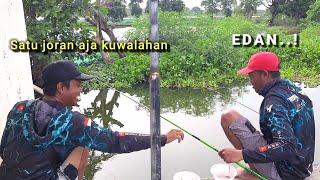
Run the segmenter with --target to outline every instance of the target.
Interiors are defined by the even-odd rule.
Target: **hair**
[[[51,85],[45,86],[43,87],[43,91],[44,95],[49,96],[55,96],[57,91],[57,84],[53,84],[55,85]],[[64,87],[69,88],[70,86],[70,81],[72,80],[65,80],[67,81],[63,81],[62,84]]]
[[[280,76],[280,72],[278,71],[268,71],[269,75],[270,74],[273,79],[279,78]]]
[[[278,71],[267,71],[273,79],[280,78],[280,72]],[[262,73],[266,71],[261,70],[257,70],[261,73]]]

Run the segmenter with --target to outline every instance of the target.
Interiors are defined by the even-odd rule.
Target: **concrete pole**
[[[25,21],[22,0],[2,0],[0,8],[0,77],[0,83],[1,87],[0,100],[0,139],[2,136],[3,130],[5,126],[8,113],[14,104],[19,101],[29,99],[34,99],[33,85],[32,78],[29,56],[29,52],[15,52],[11,51],[10,46],[10,40],[15,39],[19,41],[26,41],[27,37]]]

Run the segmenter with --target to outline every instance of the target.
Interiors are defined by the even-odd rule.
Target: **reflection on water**
[[[100,90],[98,94],[96,95],[94,100],[90,103],[91,105],[92,106],[84,109],[84,114],[92,119],[98,120],[100,124],[104,127],[108,127],[111,125],[116,125],[120,127],[120,128],[124,126],[120,121],[113,118],[112,116],[114,107],[118,107],[119,105],[117,101],[120,95],[120,93],[116,91],[113,91],[113,94],[111,100],[107,101],[107,97],[108,95],[109,89],[102,89],[104,90]],[[106,154],[93,150],[89,152],[89,158],[88,165],[86,169],[84,177],[86,178],[84,179],[93,179],[94,176],[97,171],[100,170],[101,162],[107,160],[113,156],[113,154]]]
[[[95,173],[101,169],[101,167],[99,167],[103,164],[100,162],[106,161],[115,155],[111,154],[101,154],[101,153],[94,150],[93,150],[89,152],[88,164],[87,165],[84,176],[84,179],[89,180],[93,179],[95,175]]]
[[[215,111],[215,106],[218,102],[223,107],[235,101],[236,98],[246,92],[246,86],[242,86],[238,86],[228,87],[222,87],[218,89],[213,91],[202,89],[197,90],[193,89],[179,89],[181,90],[161,89],[160,91],[160,95],[161,113],[165,113],[172,112],[170,113],[180,112],[184,112],[191,115],[200,116],[211,114]],[[128,89],[120,89],[121,92],[125,92],[130,94],[136,96],[140,97],[139,102],[148,107],[150,102],[149,95],[149,91],[148,87],[140,87],[142,86]],[[144,107],[138,106],[139,109],[144,109]]]
[[[220,117],[223,110],[234,108],[253,122],[251,123],[259,129],[258,118],[258,114],[234,102],[240,102],[258,111],[262,97],[256,94],[252,88],[248,86],[236,86],[222,88],[214,91],[204,90],[177,90],[161,89],[161,114],[219,149],[232,146],[226,138],[220,125]],[[132,101],[115,90],[103,89],[105,90],[87,92],[83,95],[80,104],[86,115],[105,127],[110,127],[114,130],[119,131],[143,133],[149,133],[150,125],[150,121],[149,112],[142,106]],[[150,179],[150,150],[144,150],[142,151],[126,154],[106,154],[96,151],[91,151],[87,169],[85,173],[85,179],[108,180],[129,180],[133,179],[146,180]],[[162,148],[162,179],[166,180],[170,180],[176,172],[183,171],[192,171],[200,175],[202,179],[211,176],[209,170],[212,165],[218,163],[223,163],[219,156],[213,151],[187,135],[182,143],[174,142]],[[138,87],[130,89],[121,89],[122,92],[127,92],[130,97],[144,105],[149,107],[149,91],[147,87]],[[320,92],[320,88],[314,88],[310,89],[306,89],[309,96],[314,102],[315,106],[315,117],[317,121],[319,116]],[[165,121],[161,121],[161,132],[164,133],[175,127]],[[320,155],[319,150],[316,149],[315,163],[319,163],[320,161],[316,154]],[[318,125],[316,121],[316,129],[319,129]],[[316,144],[320,143],[317,137]]]
[[[109,127],[110,124],[114,124],[120,126],[118,127],[123,127],[123,124],[119,121],[115,119],[112,117],[113,113],[114,106],[118,107],[120,103],[117,103],[118,97],[119,99],[120,94],[118,91],[114,91],[114,92],[110,101],[106,101],[109,90],[110,89],[104,89],[99,91],[99,93],[91,104],[91,107],[89,108],[84,109],[84,114],[92,119],[96,118],[100,120],[100,123],[102,123],[104,128],[105,127]]]

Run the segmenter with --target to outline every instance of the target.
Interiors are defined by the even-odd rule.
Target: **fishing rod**
[[[235,102],[243,106],[256,113],[258,114],[260,113],[255,110],[237,101]]]
[[[219,150],[217,148],[203,140],[198,137],[194,135],[190,132],[173,122],[168,119],[164,117],[160,114],[160,117],[173,125],[191,136],[207,146],[213,150],[217,152],[219,152]],[[237,165],[262,180],[267,180],[267,179],[258,173],[254,171],[248,167],[244,164],[240,162],[236,162]],[[141,103],[126,95],[120,91],[116,89],[109,86],[108,87],[112,89],[113,89],[118,92],[122,95],[126,97],[136,103],[150,111],[148,107]]]

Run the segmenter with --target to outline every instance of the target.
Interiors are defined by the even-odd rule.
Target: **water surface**
[[[235,86],[223,88],[215,91],[205,90],[177,90],[161,89],[161,114],[219,149],[232,146],[226,138],[220,125],[220,119],[221,115],[224,110],[233,109],[237,110],[250,120],[255,127],[259,130],[258,114],[239,104],[240,102],[257,111],[263,98],[254,92],[251,86]],[[113,130],[127,132],[150,133],[150,121],[149,112],[141,105],[139,105],[113,89],[105,89],[98,91],[91,91],[82,95],[82,100],[80,103],[80,108],[87,116],[97,117],[95,121],[106,127],[110,126]],[[187,134],[184,141],[180,143],[174,142],[162,148],[162,180],[171,180],[174,174],[180,171],[192,171],[199,175],[202,179],[211,177],[210,168],[213,164],[219,163],[223,163],[217,153],[196,140]],[[97,151],[91,152],[89,161],[89,165],[86,170],[86,179],[105,180],[149,180],[151,176],[150,157],[150,150],[145,150],[126,154],[119,154],[113,155],[107,154],[103,154]],[[121,89],[128,96],[145,105],[149,106],[149,91],[147,87],[139,87],[141,88]],[[316,129],[320,129],[318,121],[320,117],[320,87],[316,88],[305,88],[306,92],[314,103]],[[175,127],[164,120],[161,120],[161,132],[164,133]],[[320,149],[316,147],[315,163],[320,164]],[[318,137],[315,142],[319,145],[320,141]]]

